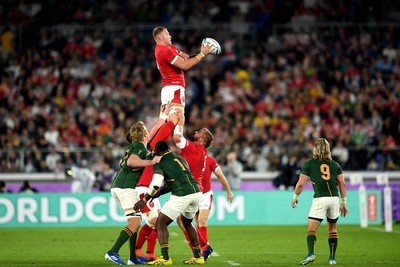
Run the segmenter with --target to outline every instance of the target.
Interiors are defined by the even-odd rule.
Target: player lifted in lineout
[[[166,27],[158,26],[153,29],[153,37],[156,43],[155,52],[155,56],[157,67],[162,77],[161,104],[172,103],[171,113],[175,112],[176,107],[184,110],[185,104],[185,85],[184,71],[191,69],[193,67],[202,61],[204,57],[211,53],[216,49],[213,46],[208,44],[204,45],[201,44],[200,52],[195,56],[191,57],[172,44],[172,37]],[[167,123],[160,128],[155,139],[158,140],[164,140],[171,136],[175,126],[170,123]]]

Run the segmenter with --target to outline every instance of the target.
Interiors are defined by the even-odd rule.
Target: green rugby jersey
[[[302,170],[302,174],[310,177],[314,191],[314,198],[322,197],[326,197],[339,196],[337,185],[337,176],[343,173],[341,168],[339,164],[335,161],[321,161],[314,159],[310,159],[303,165]]]
[[[170,187],[172,195],[183,196],[198,192],[201,192],[200,188],[198,184],[194,178],[191,173],[188,165],[186,161],[180,156],[171,152],[166,152],[163,156],[160,162],[154,165],[154,173],[160,174],[164,176],[164,182]]]
[[[148,152],[144,144],[140,142],[136,142],[130,144],[125,150],[125,154],[120,163],[120,167],[112,182],[112,188],[135,188],[143,172],[144,167],[133,168],[127,165],[127,162],[131,154],[135,154],[141,159],[146,160]]]

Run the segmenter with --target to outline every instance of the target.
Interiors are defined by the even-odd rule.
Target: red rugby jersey
[[[153,167],[152,165],[145,167],[137,185],[138,186],[142,186],[149,187],[150,184],[152,180],[154,172]]]
[[[217,162],[213,156],[208,155],[206,159],[206,165],[202,180],[202,184],[203,188],[202,187],[202,192],[205,193],[209,192],[211,189],[211,176],[212,174],[219,166]]]
[[[179,68],[172,65],[179,57],[180,51],[176,46],[172,45],[169,47],[165,45],[161,45],[157,44],[155,50],[155,55],[157,66],[162,77],[162,86],[164,87],[170,85],[179,85],[185,87],[184,73],[182,69]]]
[[[200,145],[188,140],[186,140],[185,148],[181,148],[181,152],[180,154],[188,163],[191,173],[198,183],[202,191],[203,191],[202,184],[202,180],[204,173],[206,164],[207,150],[204,146]]]

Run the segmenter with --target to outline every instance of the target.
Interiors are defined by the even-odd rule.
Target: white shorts
[[[339,197],[321,197],[317,198],[314,198],[309,212],[309,217],[320,219],[324,219],[326,217],[330,219],[335,219],[339,217],[339,210],[340,206],[339,201]]]
[[[146,203],[147,209],[142,208],[142,213],[146,213],[154,209],[159,210],[161,209],[161,205],[159,200],[160,199],[156,198],[151,201],[151,202],[149,201]],[[147,193],[149,189],[146,187],[142,186],[139,186],[135,188],[135,189],[139,199],[142,199],[144,195],[145,194]]]
[[[170,103],[170,102],[179,104],[183,106],[185,106],[185,88],[181,86],[178,86],[172,85],[170,86],[166,86],[161,89],[161,105],[165,104]]]
[[[139,199],[135,189],[129,188],[111,188],[110,192],[113,197],[116,201],[119,206],[124,210],[124,214],[128,217],[139,217],[141,216],[141,212],[137,212],[133,210],[134,205]]]
[[[197,212],[199,203],[203,193],[199,192],[183,196],[179,196],[171,195],[167,202],[162,206],[161,212],[173,220],[175,220],[181,214],[188,219],[193,219],[196,212]]]
[[[199,210],[211,210],[213,197],[213,192],[211,189],[209,192],[203,193],[199,204]]]

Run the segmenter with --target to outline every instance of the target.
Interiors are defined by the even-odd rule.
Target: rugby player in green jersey
[[[170,198],[163,206],[156,223],[156,227],[162,256],[153,261],[148,262],[149,265],[172,265],[172,260],[169,253],[168,235],[169,235],[167,226],[181,215],[183,224],[189,236],[194,252],[193,257],[183,262],[186,264],[204,264],[204,259],[201,253],[197,232],[192,224],[193,219],[198,209],[199,202],[201,198],[202,194],[201,190],[197,182],[190,172],[187,162],[180,156],[170,151],[168,144],[164,141],[160,141],[156,143],[155,152],[158,155],[163,157],[158,164],[154,165],[154,172],[153,179],[149,187],[149,192],[140,200],[136,203],[134,207],[136,211],[140,211],[145,204],[151,199],[166,193],[171,192]],[[165,186],[161,188],[163,182]]]
[[[323,138],[318,138],[315,142],[313,150],[313,158],[304,163],[298,182],[296,185],[293,198],[291,202],[292,207],[295,208],[298,201],[298,197],[302,192],[307,181],[310,179],[314,190],[314,196],[308,217],[308,233],[307,237],[308,255],[299,264],[306,265],[315,261],[315,256],[314,249],[316,241],[316,233],[325,216],[327,217],[328,229],[328,239],[330,255],[328,262],[330,264],[336,264],[336,260],[335,255],[338,243],[337,223],[340,213],[344,218],[348,212],[346,205],[346,186],[344,176],[341,167],[336,161],[332,160],[330,146],[327,140]]]
[[[138,122],[131,127],[127,139],[131,142],[125,150],[125,154],[120,162],[120,167],[112,182],[111,189],[111,194],[121,208],[122,208],[127,219],[128,225],[122,230],[113,246],[105,255],[105,259],[120,265],[126,265],[126,263],[119,258],[119,251],[123,244],[129,240],[130,248],[130,257],[127,263],[128,265],[139,264],[146,264],[137,258],[136,253],[136,246],[137,232],[141,224],[141,212],[135,211],[133,205],[139,200],[138,195],[135,189],[138,182],[143,172],[144,167],[154,165],[160,161],[161,156],[156,156],[152,159],[147,159],[149,152],[146,147],[156,134],[159,128],[166,123],[166,112],[169,112],[171,105],[162,106],[159,120],[149,132],[143,122]],[[183,118],[183,112],[177,111],[167,119],[175,125]]]

